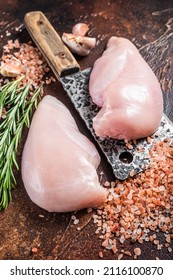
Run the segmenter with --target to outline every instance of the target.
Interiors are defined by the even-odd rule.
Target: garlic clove
[[[89,29],[88,25],[84,23],[77,23],[72,29],[72,33],[76,35],[85,36]]]
[[[11,59],[1,65],[0,70],[1,75],[7,77],[16,77],[21,74],[23,69],[22,70],[21,62],[15,58],[13,59]]]
[[[84,56],[88,55],[92,48],[93,49],[95,47],[96,43],[96,38],[87,37],[73,34],[65,33],[63,33],[62,38],[62,39],[64,42],[69,48],[72,52],[82,56]]]

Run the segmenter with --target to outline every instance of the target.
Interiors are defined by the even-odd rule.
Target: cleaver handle
[[[69,50],[62,41],[60,37],[48,20],[42,12],[38,11],[32,11],[34,12],[29,12],[25,15],[24,20],[27,29],[31,37],[47,61],[52,70],[57,78],[69,74],[74,73],[80,70],[80,67],[74,57]]]

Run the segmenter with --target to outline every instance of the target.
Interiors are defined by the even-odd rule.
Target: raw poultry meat
[[[90,76],[89,89],[93,102],[102,108],[93,120],[93,126],[96,134],[101,137],[109,137],[117,139],[126,139],[128,140],[142,138],[151,135],[159,126],[163,112],[163,99],[161,89],[158,80],[149,66],[142,57],[136,47],[128,39],[115,37],[113,35],[108,42],[107,47],[102,56],[98,59],[96,61]]]
[[[55,97],[49,96],[45,96],[40,103],[34,115],[26,142],[24,148],[22,159],[22,176],[25,188],[32,201],[41,207],[49,211],[62,212],[72,211],[87,207],[93,207],[99,205],[105,200],[107,191],[99,184],[96,168],[99,166],[100,159],[99,155],[94,145],[79,131],[75,122],[69,110],[59,101]]]

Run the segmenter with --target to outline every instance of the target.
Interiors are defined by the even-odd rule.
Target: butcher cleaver
[[[100,109],[93,103],[89,93],[89,89],[88,87],[91,70],[91,68],[81,71],[79,65],[74,57],[69,50],[64,44],[56,31],[42,12],[38,11],[34,11],[26,14],[24,20],[27,30],[35,43],[45,58],[48,64],[63,87],[88,128],[91,132],[111,166],[114,174],[118,179],[123,180],[138,173],[148,166],[149,160],[149,151],[153,143],[154,139],[162,140],[166,137],[173,138],[173,131],[171,123],[166,116],[163,116],[160,126],[154,135],[152,135],[152,141],[148,141],[147,139],[140,139],[128,146],[123,140],[117,140],[109,138],[103,139],[99,138],[95,133],[93,129],[92,120]]]

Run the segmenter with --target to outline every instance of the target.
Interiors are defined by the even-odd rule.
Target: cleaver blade
[[[116,178],[123,180],[140,172],[147,168],[149,164],[150,155],[149,152],[154,142],[154,140],[161,141],[167,138],[173,139],[173,127],[171,122],[164,114],[163,116],[158,130],[154,133],[149,142],[147,138],[136,140],[136,143],[131,142],[130,148],[123,140],[117,140],[110,138],[102,139],[96,135],[93,129],[92,120],[96,115],[100,109],[97,105],[93,103],[89,91],[89,81],[91,70],[91,68],[86,69],[81,71],[79,65],[69,50],[64,44],[56,31],[42,12],[38,11],[26,13],[24,20],[25,25],[34,42],[45,58],[48,64],[63,87],[76,109],[95,139],[110,165]]]

